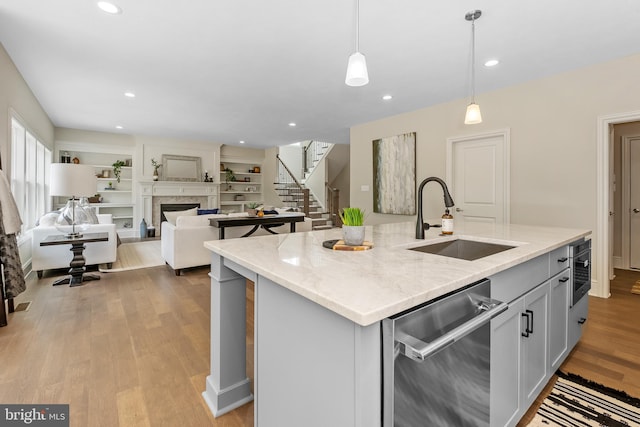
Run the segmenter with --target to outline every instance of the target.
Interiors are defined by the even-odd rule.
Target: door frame
[[[446,141],[446,182],[453,183],[453,168],[454,164],[453,157],[453,151],[454,144],[464,142],[472,142],[478,140],[482,140],[495,137],[501,137],[504,145],[502,160],[501,165],[503,169],[503,212],[504,224],[510,224],[510,128],[497,130],[458,137],[449,137]]]
[[[610,297],[609,267],[613,260],[609,258],[611,240],[609,234],[608,225],[610,196],[609,191],[609,175],[610,171],[609,160],[609,146],[614,143],[609,136],[609,126],[616,124],[640,121],[640,110],[630,112],[599,116],[597,120],[596,174],[597,181],[596,196],[596,234],[594,238],[594,252],[592,256],[598,274],[592,276],[592,295],[606,298]]]
[[[630,213],[631,207],[630,203],[631,191],[630,147],[631,141],[640,141],[640,135],[634,135],[630,136],[624,136],[622,140],[622,167],[621,192],[622,196],[621,211],[621,215],[622,237],[621,241],[622,249],[622,264],[621,268],[629,270],[631,262],[630,257],[631,253],[630,248],[631,239],[630,238]]]

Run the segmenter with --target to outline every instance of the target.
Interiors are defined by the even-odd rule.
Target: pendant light
[[[472,22],[472,32],[471,63],[471,102],[467,107],[464,124],[477,124],[482,122],[482,118],[479,105],[475,103],[475,22],[481,15],[481,10],[474,10],[466,14],[465,19]]]
[[[356,0],[356,27],[355,52],[349,57],[345,83],[349,86],[357,87],[366,85],[369,81],[365,56],[359,52],[359,0]]]

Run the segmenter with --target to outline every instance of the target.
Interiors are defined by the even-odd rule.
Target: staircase
[[[322,207],[318,203],[315,197],[301,183],[302,189],[294,183],[279,182],[274,184],[276,192],[284,203],[284,205],[306,213],[307,217],[312,220],[312,229],[315,230],[333,228],[322,211]],[[308,194],[308,213],[305,209],[305,189]]]
[[[332,228],[327,215],[323,214],[323,210],[322,206],[308,188],[297,179],[282,160],[279,155],[276,155],[278,162],[277,182],[274,183],[274,189],[279,196],[285,206],[304,212],[308,218],[312,219],[312,230]]]

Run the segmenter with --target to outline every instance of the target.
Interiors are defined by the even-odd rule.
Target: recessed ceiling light
[[[244,144],[245,142],[246,141],[242,140],[238,142],[241,144]]]
[[[105,1],[100,1],[98,2],[97,3],[98,7],[103,11],[110,14],[118,14],[122,13],[122,10],[116,5],[112,3]]]
[[[116,129],[123,129],[123,126],[119,125],[115,126]]]
[[[381,98],[384,100],[391,100],[393,98],[392,95],[385,95]]]
[[[296,123],[292,122],[290,122],[289,125],[291,127],[295,127],[296,125]]]
[[[492,59],[487,61],[483,64],[487,67],[492,67],[497,65],[498,63],[499,65],[499,60],[496,59]]]
[[[135,98],[136,95],[132,92],[126,92],[123,94],[127,97],[131,98]]]

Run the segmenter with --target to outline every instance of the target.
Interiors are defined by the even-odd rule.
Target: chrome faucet
[[[429,182],[432,181],[439,183],[443,190],[444,196],[444,203],[447,208],[454,206],[454,202],[445,183],[442,179],[435,177],[429,177],[422,181],[418,189],[418,209],[416,229],[416,239],[424,239],[424,230],[430,226],[427,224],[423,223],[423,211],[422,207],[423,191],[424,186]]]

